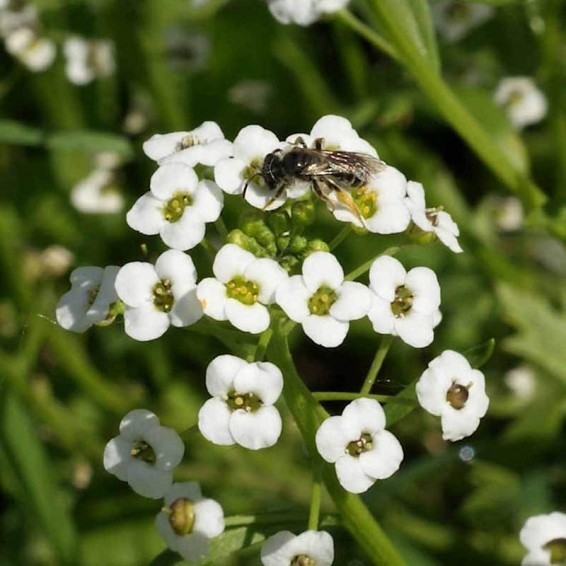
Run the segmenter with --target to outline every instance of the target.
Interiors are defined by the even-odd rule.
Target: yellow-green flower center
[[[153,303],[156,308],[161,311],[167,313],[171,311],[175,301],[172,290],[172,282],[168,279],[163,279],[154,286],[153,291]]]
[[[359,456],[363,453],[369,451],[373,448],[373,444],[372,437],[369,433],[363,433],[361,437],[358,440],[352,441],[347,445],[346,450],[349,455],[355,457]]]
[[[164,509],[165,512],[169,514],[169,522],[174,532],[180,536],[191,534],[194,527],[195,519],[194,503],[189,498],[179,498],[172,503],[169,508]]]
[[[244,169],[242,172],[242,178],[248,181],[252,180],[257,181],[261,181],[260,174],[263,162],[263,158],[259,157],[254,157],[250,162]]]
[[[232,411],[239,409],[243,409],[247,412],[252,413],[260,409],[263,404],[262,400],[253,393],[240,393],[233,391],[228,394],[227,404]]]
[[[505,106],[508,108],[512,108],[518,105],[523,101],[524,95],[522,91],[518,90],[515,90],[511,91],[506,102],[505,101]]]
[[[166,221],[171,222],[169,223],[177,222],[183,215],[185,208],[192,205],[193,199],[191,195],[182,191],[178,191],[173,196],[163,207],[163,215]]]
[[[246,280],[243,276],[237,276],[226,285],[226,293],[227,297],[237,300],[246,305],[253,305],[258,301],[259,287],[255,282]]]
[[[446,395],[446,399],[453,408],[457,410],[461,410],[465,405],[468,399],[469,395],[469,390],[473,383],[470,383],[466,386],[453,382],[451,386],[448,390]]]
[[[296,556],[291,560],[290,565],[291,566],[316,566],[316,561],[312,558],[310,556],[303,554],[301,554]]]
[[[369,189],[366,185],[352,190],[351,195],[362,217],[366,219],[374,216],[377,211],[377,193],[375,189]]]
[[[396,318],[402,318],[409,312],[412,307],[413,301],[413,295],[411,291],[403,285],[398,287],[397,286],[395,298],[391,304],[391,310],[393,314]]]
[[[130,453],[132,457],[143,461],[147,463],[152,464],[156,462],[156,456],[154,451],[152,447],[144,440],[139,440],[133,443]]]
[[[545,544],[542,548],[550,553],[550,564],[560,566],[566,566],[566,538],[557,538],[559,539],[554,539]]]
[[[95,301],[100,289],[100,285],[97,285],[87,291],[87,305],[89,309],[92,306]]]
[[[308,307],[311,314],[321,316],[328,314],[331,307],[336,301],[338,297],[335,291],[326,285],[322,285],[308,300]]]

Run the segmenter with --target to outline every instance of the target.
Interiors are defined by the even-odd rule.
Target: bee
[[[264,209],[277,199],[293,182],[299,181],[311,183],[314,193],[333,210],[336,204],[331,197],[332,194],[362,222],[361,214],[348,189],[364,186],[370,179],[372,175],[381,172],[386,168],[386,164],[378,158],[365,153],[348,151],[323,149],[324,142],[322,138],[315,139],[314,148],[309,148],[299,137],[290,149],[278,149],[266,155],[260,170],[255,176],[261,178],[265,187],[274,193],[265,205]],[[247,183],[244,189],[244,197],[247,187]]]

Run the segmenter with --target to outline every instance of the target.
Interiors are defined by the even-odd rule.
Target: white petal
[[[204,222],[212,222],[217,220],[223,208],[223,194],[219,187],[214,182],[207,180],[201,180],[198,185],[195,193],[192,207],[199,215]]]
[[[132,442],[120,436],[117,436],[107,443],[104,451],[103,460],[104,469],[114,475],[123,481],[127,481],[127,470],[132,458],[131,456]]]
[[[171,281],[174,297],[181,296],[189,290],[195,287],[197,276],[196,270],[193,262],[190,256],[178,250],[168,250],[160,255],[155,264],[155,271],[161,280],[167,279]]]
[[[373,450],[363,453],[359,457],[362,468],[366,474],[373,478],[380,479],[386,479],[395,473],[399,468],[404,456],[401,444],[393,434],[388,431],[384,430],[373,436]]]
[[[355,458],[349,455],[343,455],[336,463],[336,473],[339,481],[344,489],[352,493],[362,493],[366,491],[374,484],[376,480],[367,475],[363,470],[360,463],[359,458]]]
[[[305,259],[302,269],[304,284],[311,293],[315,293],[321,286],[326,285],[332,289],[336,289],[344,282],[344,272],[336,257],[327,252],[314,252]]]
[[[203,312],[201,304],[197,296],[197,292],[196,288],[192,288],[180,297],[175,299],[175,302],[172,309],[169,314],[171,324],[176,327],[185,327],[193,324],[199,320],[203,316]]]
[[[233,445],[235,441],[230,431],[230,420],[233,414],[225,402],[217,398],[213,398],[206,401],[199,411],[198,418],[198,426],[201,433],[206,439],[215,444],[222,445]]]
[[[288,531],[281,531],[266,540],[261,549],[261,559],[263,566],[277,566],[288,565],[294,557],[293,550],[287,551],[288,544],[297,537],[292,533]]]
[[[233,147],[234,155],[248,163],[257,157],[261,158],[277,149],[280,145],[280,141],[274,133],[257,125],[250,125],[240,130],[233,143]]]
[[[336,320],[328,315],[320,316],[314,315],[310,315],[302,322],[304,333],[316,343],[325,347],[335,347],[340,345],[344,340],[349,329],[349,323]]]
[[[241,193],[245,183],[242,174],[247,164],[243,160],[235,158],[227,158],[219,161],[214,168],[214,179],[216,183],[222,190],[228,194],[236,195]]]
[[[213,266],[213,271],[216,278],[223,283],[227,283],[238,275],[242,276],[245,272],[247,268],[256,258],[253,254],[234,244],[225,244],[218,252],[215,258]]]
[[[189,134],[189,132],[175,132],[167,134],[157,134],[153,136],[143,144],[143,152],[151,159],[158,161],[167,156],[175,152],[183,138]]]
[[[195,504],[195,517],[194,532],[202,534],[210,538],[218,536],[224,531],[225,526],[223,510],[219,503],[211,499],[202,499]]]
[[[211,361],[206,370],[206,387],[209,393],[213,396],[223,398],[234,389],[234,381],[238,373],[249,365],[246,361],[233,355],[226,354],[218,356]]]
[[[262,400],[264,406],[273,405],[279,397],[283,389],[283,377],[281,371],[274,364],[267,362],[255,362],[244,367],[239,371],[234,379],[234,390],[240,393],[253,393]]]
[[[372,303],[371,293],[367,287],[361,283],[346,281],[341,285],[337,291],[338,297],[337,301],[331,306],[329,313],[332,317],[342,321],[357,320],[367,315]]]
[[[395,299],[395,292],[398,287],[404,285],[406,276],[406,271],[400,262],[391,256],[381,256],[374,261],[370,269],[370,288],[380,297],[386,300],[390,303]]]
[[[246,305],[234,299],[229,298],[226,302],[225,307],[226,316],[233,326],[245,332],[249,332],[253,334],[257,334],[262,332],[268,328],[270,323],[270,318],[269,313],[266,307],[260,303],[256,303],[252,305]]]
[[[155,197],[165,201],[171,199],[174,194],[178,192],[193,194],[198,183],[198,177],[192,168],[186,165],[177,163],[160,166],[150,179],[150,188]]]
[[[126,215],[127,224],[133,229],[145,235],[154,235],[159,233],[161,228],[166,221],[163,214],[163,201],[156,198],[149,192],[140,197]]]
[[[203,240],[205,233],[205,223],[201,218],[199,213],[190,207],[185,209],[181,218],[175,222],[169,222],[165,221],[162,225],[160,232],[161,238],[166,245],[174,250],[185,251],[192,249],[196,246]]]
[[[163,497],[166,492],[170,487],[172,483],[172,472],[158,469],[150,466],[146,463],[140,460],[133,459],[128,469],[128,483],[136,493],[145,497],[156,499]]]
[[[318,452],[324,460],[330,463],[334,463],[345,454],[348,443],[356,439],[344,425],[342,416],[333,416],[328,418],[322,423],[317,431],[315,439]]]
[[[197,287],[196,294],[204,313],[214,319],[221,321],[227,320],[225,309],[227,299],[226,296],[226,286],[214,278],[206,278],[199,283]]]
[[[357,439],[364,433],[374,434],[376,432],[384,429],[385,425],[385,415],[380,403],[373,399],[361,398],[353,401],[346,406],[342,414],[342,417],[346,426],[355,431],[353,439]]]
[[[439,211],[437,214],[437,226],[435,232],[440,241],[452,251],[456,253],[462,253],[463,251],[458,241],[457,237],[459,234],[459,229],[456,223],[454,222],[449,214],[443,211]]]
[[[374,215],[364,220],[364,225],[370,232],[382,234],[393,234],[403,232],[409,225],[411,218],[409,210],[403,200],[393,203],[386,203],[382,204],[378,202],[378,209]]]
[[[126,309],[124,315],[125,331],[127,335],[136,340],[141,341],[149,341],[158,338],[164,334],[170,325],[170,321],[169,317],[166,313],[158,311],[152,306],[145,308],[141,308]]]
[[[104,270],[102,281],[95,299],[87,313],[89,317],[92,317],[96,322],[104,320],[107,316],[110,305],[118,299],[115,287],[116,278],[120,268],[116,266],[107,266]]]
[[[194,502],[202,501],[202,495],[200,486],[197,482],[191,481],[193,482],[177,482],[173,484],[164,496],[164,502],[166,506],[170,506],[175,501],[180,498],[187,498]]]
[[[302,276],[296,275],[281,283],[276,292],[276,302],[293,321],[301,323],[310,315],[308,304],[310,293],[304,284]]]
[[[277,441],[281,433],[282,427],[282,423],[280,415],[277,409],[273,406],[267,406],[260,409],[253,413],[249,413],[243,410],[238,410],[233,413],[230,422],[230,430],[237,443],[244,447],[252,450],[256,450],[273,446]]]
[[[446,396],[452,382],[449,376],[445,377],[429,367],[420,377],[416,385],[416,392],[419,403],[426,411],[436,416],[440,416],[445,411],[447,404]]]
[[[396,335],[397,333],[395,329],[395,318],[391,310],[391,306],[390,302],[374,294],[372,295],[372,303],[369,311],[368,312],[368,317],[372,323],[374,331],[383,334],[389,334]]]
[[[415,314],[411,311],[408,315],[403,318],[395,318],[395,329],[400,338],[406,343],[416,348],[422,348],[431,344],[434,340],[433,323],[432,317]]]
[[[288,279],[287,272],[274,260],[267,258],[261,258],[254,261],[246,268],[244,276],[247,280],[252,281],[259,285],[259,294],[258,292],[259,301],[264,304],[270,304],[274,302],[275,298],[275,292],[280,284]]]
[[[439,308],[441,300],[439,283],[435,273],[431,269],[424,267],[417,267],[409,271],[404,284],[414,293],[412,305],[412,308],[420,314],[431,314]]]
[[[206,556],[209,552],[209,541],[208,537],[198,533],[186,535],[178,537],[176,550],[187,562],[192,562],[200,560]]]
[[[276,198],[274,198],[276,193],[271,189],[263,187],[254,182],[250,182],[246,191],[245,200],[251,205],[261,210],[272,211],[282,206],[286,202],[287,196],[286,191],[284,191]]]
[[[178,433],[173,429],[166,427],[160,426],[152,429],[145,435],[145,440],[150,444],[154,451],[156,456],[155,467],[159,469],[169,471],[180,464],[184,454],[185,447]]]
[[[127,305],[131,307],[137,307],[153,305],[153,299],[152,288],[160,281],[153,265],[143,262],[133,262],[127,264],[121,268],[116,277],[115,286],[116,291],[121,300]]]
[[[443,413],[441,417],[441,422],[444,440],[457,441],[474,433],[478,427],[480,422],[479,418],[473,415],[463,413],[459,411],[451,408]]]
[[[136,409],[127,413],[122,419],[120,423],[120,435],[129,440],[134,441],[144,437],[149,431],[160,426],[158,417],[155,414],[148,410],[142,409]]]

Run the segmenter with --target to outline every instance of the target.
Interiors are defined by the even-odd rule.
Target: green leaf
[[[39,145],[43,142],[44,134],[40,129],[28,126],[13,120],[0,120],[0,143],[12,144],[13,145],[35,146]]]
[[[34,518],[39,522],[46,534],[58,559],[57,563],[67,565],[78,564],[76,536],[69,512],[62,504],[60,498],[61,493],[55,481],[52,467],[42,442],[39,438],[36,429],[25,408],[16,396],[8,390],[4,390],[0,411],[0,437],[10,461],[11,466],[16,472],[21,484],[21,495],[24,500],[22,510],[26,518]]]
[[[407,3],[412,12],[422,40],[426,48],[428,57],[433,67],[436,71],[440,71],[440,62],[434,26],[432,20],[429,4],[427,0],[407,0]]]
[[[47,137],[46,144],[49,149],[72,150],[76,150],[93,153],[108,152],[116,153],[120,155],[124,158],[130,158],[133,154],[133,150],[129,141],[125,138],[121,136],[109,133],[89,131],[72,131],[66,132],[53,133]]]
[[[472,88],[459,88],[454,90],[468,110],[475,118],[513,164],[515,168],[525,174],[529,172],[529,163],[527,151],[520,137],[512,126],[503,109],[494,103],[492,94],[484,90]]]
[[[184,561],[179,554],[170,550],[165,550],[157,556],[152,560],[149,566],[173,566]]]
[[[494,351],[496,342],[493,337],[484,343],[466,350],[463,354],[467,359],[473,368],[478,369],[484,365],[491,357]]]
[[[543,368],[566,384],[566,318],[566,313],[553,309],[547,301],[533,292],[515,288],[509,285],[500,284],[497,293],[508,322],[517,329],[517,333],[503,342],[504,349]]]

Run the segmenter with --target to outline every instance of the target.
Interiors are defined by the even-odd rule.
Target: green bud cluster
[[[289,272],[298,271],[304,260],[309,254],[318,251],[329,251],[328,245],[320,239],[310,240],[302,234],[305,227],[314,221],[315,209],[311,200],[305,199],[291,203],[283,208],[275,211],[266,213],[258,210],[247,211],[240,220],[240,228],[231,231],[227,237],[227,242],[238,245],[258,257],[268,257],[276,260],[285,269]]]

